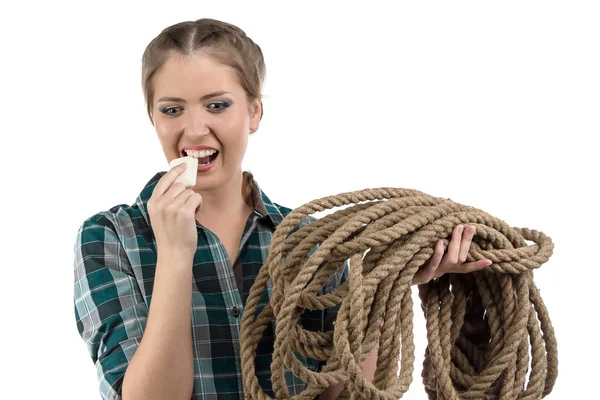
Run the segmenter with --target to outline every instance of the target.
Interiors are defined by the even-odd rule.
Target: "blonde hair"
[[[147,108],[147,113],[153,125],[153,106],[154,90],[152,79],[171,56],[176,55],[190,56],[200,50],[221,64],[231,67],[240,85],[245,93],[250,113],[252,113],[252,105],[255,100],[261,99],[261,120],[263,115],[262,104],[262,89],[266,74],[266,69],[262,52],[259,46],[248,37],[243,30],[234,25],[213,19],[206,18],[195,21],[181,22],[166,28],[155,38],[151,41],[144,51],[142,59],[142,87]],[[242,195],[248,205],[253,206],[251,194],[254,177],[250,171],[243,171]]]

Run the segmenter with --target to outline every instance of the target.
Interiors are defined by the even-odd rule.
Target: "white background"
[[[2,276],[0,280],[1,398],[99,399],[94,366],[77,331],[73,308],[73,246],[78,226],[89,216],[118,204],[132,204],[146,182],[157,172],[169,168],[146,113],[140,84],[141,56],[146,46],[163,28],[181,21],[210,17],[237,24],[262,48],[266,60],[265,115],[258,132],[252,136],[244,163],[271,199],[292,209],[318,197],[379,186],[412,188],[480,208],[514,226],[544,231],[556,243],[553,257],[534,274],[555,328],[559,346],[559,376],[551,399],[590,398],[597,376],[598,347],[594,328],[598,287],[598,148],[600,92],[600,13],[596,1],[414,2],[410,4],[370,1],[361,6],[345,2],[221,2],[197,1],[151,2],[24,2],[3,4],[0,19],[0,107],[2,187]],[[414,380],[406,399],[426,399],[419,374],[426,341],[423,317],[415,295],[416,366]]]

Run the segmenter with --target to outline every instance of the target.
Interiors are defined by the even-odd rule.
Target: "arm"
[[[377,355],[378,347],[375,347],[368,356],[363,363],[362,372],[363,376],[367,381],[372,382],[374,378],[376,367]],[[330,386],[323,392],[319,395],[319,400],[332,400],[336,399],[343,389],[344,387],[342,383],[340,383]]]
[[[140,344],[125,373],[123,384],[123,398],[127,400],[144,399],[190,399],[193,391],[193,358],[190,315],[191,311],[192,260],[182,260],[168,254],[159,254],[156,271],[152,300],[146,330]]]
[[[86,344],[92,360],[96,366],[100,387],[100,394],[103,399],[120,400],[176,398],[190,398],[193,384],[193,373],[190,324],[191,294],[191,279],[191,268],[187,268],[190,274],[189,281],[184,273],[183,260],[169,259],[166,254],[160,255],[157,265],[151,311],[146,306],[128,259],[114,230],[97,222],[84,223],[78,232],[75,248],[75,273],[74,291],[75,313],[79,332]],[[169,299],[176,287],[178,292]],[[163,274],[168,267],[169,277]],[[167,305],[165,301],[168,297],[171,304]]]
[[[348,259],[340,269],[327,283],[325,289],[326,293],[331,292],[348,280],[349,278],[350,264]],[[368,382],[372,382],[375,374],[378,348],[376,346],[370,353],[363,363],[362,368],[362,374]],[[344,387],[342,383],[338,383],[329,387],[319,395],[318,400],[332,400],[337,398]],[[340,306],[337,306],[326,310],[324,318],[324,330],[333,330],[333,324]]]

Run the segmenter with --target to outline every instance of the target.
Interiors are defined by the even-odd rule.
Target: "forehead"
[[[195,97],[221,90],[237,93],[241,90],[233,70],[231,67],[219,63],[209,56],[202,54],[196,54],[191,56],[174,55],[169,58],[157,74],[153,77],[153,81],[155,92],[155,98],[159,98],[163,96]]]

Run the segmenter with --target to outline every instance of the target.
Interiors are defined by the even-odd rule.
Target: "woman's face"
[[[244,92],[230,67],[219,64],[209,57],[200,53],[190,57],[175,55],[171,57],[154,77],[153,119],[155,128],[164,153],[169,163],[174,159],[186,156],[182,150],[188,146],[208,146],[219,151],[212,167],[208,171],[198,172],[196,190],[212,190],[228,181],[236,174],[241,174],[241,166],[247,147],[249,132],[257,130],[260,120],[260,100],[255,101],[251,112]]]

